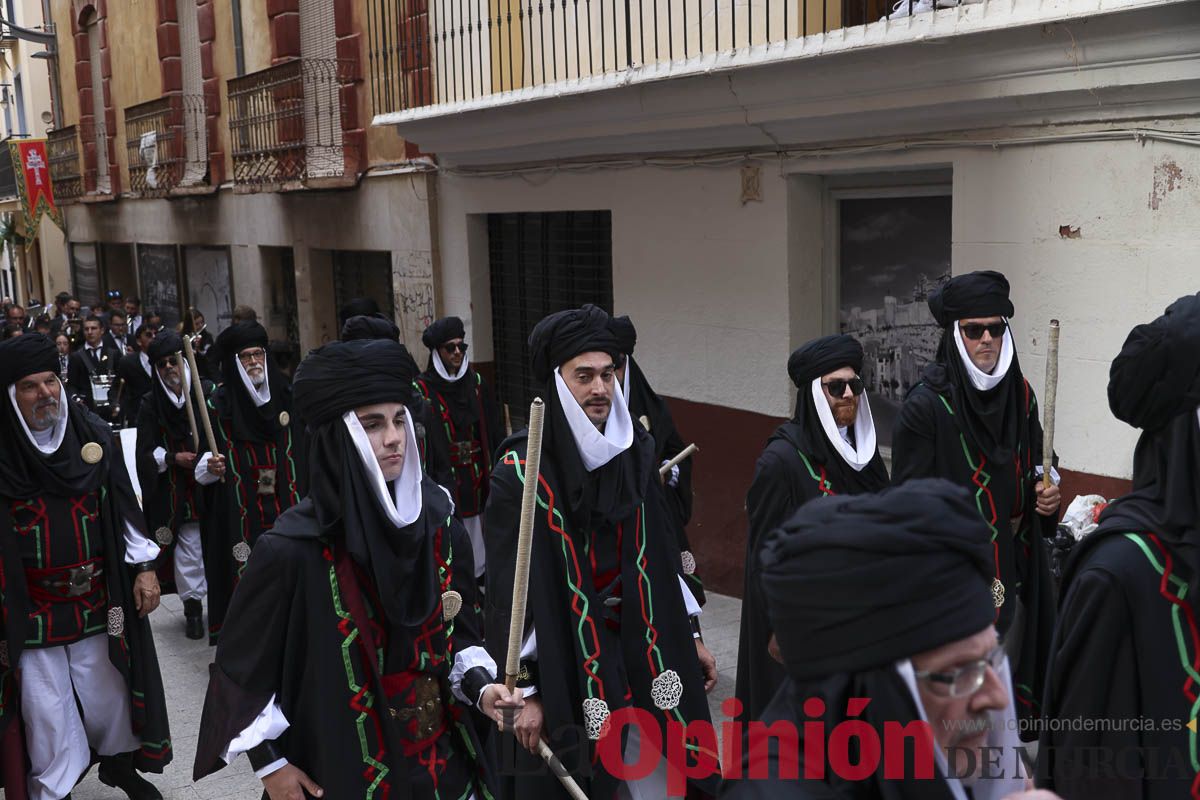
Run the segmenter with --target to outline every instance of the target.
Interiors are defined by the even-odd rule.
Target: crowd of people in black
[[[0,775],[8,799],[60,800],[97,761],[100,780],[137,800],[162,798],[142,773],[161,772],[173,755],[166,700],[147,618],[166,591],[182,598],[185,636],[216,645],[192,769],[198,781],[246,755],[270,800],[329,798],[717,797],[993,800],[1110,797],[1200,797],[1195,725],[1197,540],[1200,494],[1200,295],[1185,296],[1129,336],[1111,368],[1108,396],[1115,417],[1143,431],[1134,458],[1134,492],[1111,503],[1054,579],[1047,559],[1060,511],[1059,472],[1008,324],[1015,311],[1004,275],[988,271],[957,275],[928,299],[943,340],[897,418],[890,472],[878,447],[858,342],[846,334],[816,338],[791,352],[786,369],[798,391],[794,415],[769,438],[749,485],[744,597],[737,683],[719,742],[706,699],[719,673],[700,626],[706,598],[689,541],[693,452],[635,358],[635,324],[590,305],[549,314],[529,332],[530,365],[545,416],[540,430],[513,430],[472,361],[462,319],[445,316],[426,327],[424,370],[373,301],[359,298],[341,309],[341,338],[311,351],[292,373],[277,362],[266,330],[244,306],[215,337],[192,309],[176,329],[113,292],[106,310],[86,314],[66,295],[42,332],[21,308],[0,347],[0,443],[0,594]],[[136,427],[131,460],[113,433]]]

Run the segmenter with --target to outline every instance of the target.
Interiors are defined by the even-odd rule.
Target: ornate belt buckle
[[[67,597],[77,597],[87,595],[91,590],[95,568],[95,564],[87,564],[81,567],[69,568],[67,582]]]
[[[276,494],[276,472],[274,467],[257,469],[257,493],[261,495],[272,495]]]

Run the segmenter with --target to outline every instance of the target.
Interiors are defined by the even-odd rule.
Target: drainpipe
[[[241,5],[241,0],[232,0],[232,11],[233,37],[236,73],[239,77],[245,74],[245,63],[243,37]],[[43,2],[48,2],[48,0],[43,0]]]

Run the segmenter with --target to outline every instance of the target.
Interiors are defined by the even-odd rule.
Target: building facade
[[[1085,491],[1114,496],[1126,488],[1136,433],[1110,417],[1105,395],[1108,367],[1129,329],[1200,285],[1200,8],[1171,0],[1014,0],[932,4],[754,0],[679,0],[530,4],[498,0],[461,6],[433,0],[404,0],[400,33],[411,56],[391,71],[397,91],[374,122],[439,155],[435,245],[442,257],[441,303],[466,320],[474,359],[495,364],[501,399],[519,410],[530,396],[524,337],[542,312],[588,300],[633,317],[639,329],[638,360],[657,391],[670,397],[680,431],[699,444],[692,542],[705,578],[721,591],[741,592],[745,498],[756,458],[773,427],[790,414],[795,397],[784,368],[790,350],[812,337],[844,329],[864,341],[873,411],[886,446],[897,406],[938,343],[924,299],[948,275],[979,269],[1001,269],[1010,280],[1017,313],[1011,324],[1024,374],[1043,392],[1048,322],[1062,321],[1056,440],[1067,500]]]
[[[85,305],[113,289],[135,296],[173,325],[190,306],[201,311],[214,334],[228,324],[235,305],[254,307],[273,340],[289,344],[296,355],[338,336],[337,308],[350,297],[370,296],[397,319],[411,345],[434,313],[434,255],[429,202],[434,189],[429,165],[392,130],[368,126],[375,109],[367,80],[366,28],[374,4],[368,0],[50,0],[60,51],[63,116],[49,136],[54,185],[67,222],[71,284]]]

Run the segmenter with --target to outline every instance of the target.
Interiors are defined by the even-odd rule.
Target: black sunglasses
[[[171,357],[163,357],[158,360],[155,364],[156,368],[163,369],[175,363],[174,359]]]
[[[849,387],[853,395],[857,396],[861,395],[864,389],[864,383],[860,377],[855,377],[848,380],[844,379],[833,379],[822,384],[833,398],[839,398],[843,396],[846,388]]]
[[[971,340],[977,340],[981,339],[985,330],[994,339],[1002,336],[1007,327],[1007,323],[1003,321],[989,324],[975,323],[960,324],[959,329],[965,337]]]
[[[448,343],[441,346],[446,350],[452,353],[457,351],[465,354],[468,349],[468,344],[464,342],[457,343]]]

